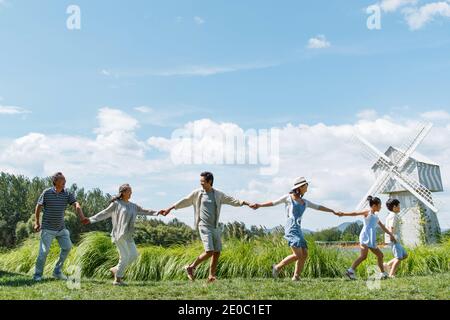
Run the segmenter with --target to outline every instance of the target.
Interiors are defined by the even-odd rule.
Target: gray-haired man
[[[82,222],[86,219],[81,208],[74,195],[65,188],[66,180],[63,174],[59,172],[52,176],[53,187],[44,190],[39,199],[35,211],[35,223],[34,230],[37,232],[41,231],[41,237],[38,256],[35,269],[35,273],[33,279],[41,282],[46,261],[52,242],[56,238],[61,249],[60,256],[53,273],[53,277],[60,280],[66,280],[67,278],[62,272],[63,265],[72,247],[69,231],[65,228],[64,217],[65,211],[68,205],[73,206]],[[40,223],[40,213],[43,208],[44,213],[42,219],[42,227]]]

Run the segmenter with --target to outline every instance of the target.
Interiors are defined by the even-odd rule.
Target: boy
[[[389,273],[389,278],[394,278],[402,260],[405,260],[408,256],[406,251],[401,244],[400,237],[400,228],[401,220],[398,214],[401,212],[400,201],[396,199],[389,199],[386,204],[387,207],[390,212],[386,220],[386,228],[394,234],[397,241],[393,243],[391,242],[389,237],[386,237],[385,242],[391,245],[394,258],[389,263],[385,264],[385,268]]]

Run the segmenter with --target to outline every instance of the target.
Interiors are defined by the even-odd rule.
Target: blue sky
[[[438,127],[447,130],[450,95],[450,7],[447,1],[424,1],[390,0],[380,2],[381,6],[394,5],[394,10],[383,7],[381,18],[382,30],[369,30],[366,25],[368,15],[364,10],[375,1],[218,1],[38,1],[2,0],[0,4],[0,106],[5,110],[15,110],[12,114],[0,113],[1,146],[5,151],[17,139],[35,132],[51,138],[59,135],[95,140],[102,107],[119,110],[140,123],[132,131],[136,141],[145,141],[150,137],[170,137],[172,131],[194,121],[209,119],[215,123],[232,123],[244,129],[282,127],[288,124],[313,126],[322,122],[328,127],[359,123],[363,110],[371,110],[378,118],[389,117],[392,125],[398,120],[406,128],[408,122],[426,117],[436,120]],[[53,169],[41,158],[16,167],[11,159],[3,159],[3,170],[43,176]],[[193,186],[167,183],[157,185],[159,189],[173,190],[173,196],[163,200],[137,191],[137,199],[149,205],[162,206],[180,196]],[[73,3],[81,8],[81,30],[67,30],[66,25],[66,8]],[[94,182],[80,176],[79,182],[90,187],[98,185],[107,188],[122,181],[111,173]],[[216,171],[224,175],[241,174],[250,176],[255,173],[251,169],[216,167]],[[236,191],[243,189],[233,180],[224,179],[224,188]],[[449,146],[445,140],[437,159],[446,161]],[[144,148],[145,157],[152,158],[162,154],[161,150]],[[317,221],[309,227],[316,228],[337,223],[330,219]],[[310,39],[323,40],[324,48],[308,48]],[[147,180],[130,173],[129,178],[144,186]],[[350,196],[340,205],[348,205],[355,200]],[[261,223],[272,225],[277,222],[268,218]],[[388,147],[380,141],[380,148]]]

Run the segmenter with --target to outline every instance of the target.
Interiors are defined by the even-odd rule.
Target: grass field
[[[287,279],[280,280],[264,279],[243,279],[221,280],[213,284],[207,285],[203,280],[193,283],[185,281],[166,281],[130,282],[127,287],[112,287],[111,281],[86,279],[82,280],[80,290],[69,289],[66,282],[50,280],[37,284],[31,281],[29,275],[24,275],[0,272],[0,300],[27,300],[31,299],[48,300],[174,300],[182,299],[195,300],[211,299],[216,300],[258,300],[262,299],[275,300],[279,299],[296,300],[325,299],[348,300],[375,299],[392,300],[410,300],[414,299],[427,300],[450,300],[450,273],[419,277],[405,277],[382,281],[380,290],[370,290],[364,280],[352,281],[341,278],[306,279],[295,284]]]
[[[125,277],[130,286],[123,288],[112,287],[109,269],[118,262],[118,254],[108,235],[94,232],[85,235],[80,243],[71,252],[65,265],[65,272],[70,275],[72,267],[77,267],[81,280],[81,290],[70,290],[65,282],[48,281],[36,284],[31,281],[38,250],[38,239],[29,239],[18,248],[0,253],[0,299],[444,299],[448,300],[450,295],[450,239],[439,245],[418,247],[409,250],[409,258],[401,266],[397,279],[381,281],[381,290],[369,290],[366,280],[370,276],[369,272],[376,263],[373,254],[358,270],[359,281],[351,282],[343,278],[343,273],[358,255],[356,251],[316,246],[312,240],[309,244],[309,257],[302,275],[304,279],[299,283],[290,282],[293,270],[292,265],[280,274],[281,279],[277,281],[271,279],[271,265],[280,260],[290,253],[284,240],[279,237],[265,237],[248,241],[233,239],[225,241],[224,248],[218,269],[219,282],[212,285],[206,285],[205,280],[208,274],[208,264],[203,265],[196,271],[200,280],[193,284],[186,281],[183,267],[194,259],[202,250],[201,242],[168,248],[153,246],[139,246],[140,258],[128,268]],[[45,268],[45,275],[50,276],[59,254],[59,249],[55,241],[50,251]],[[385,260],[392,259],[392,254],[387,250]]]

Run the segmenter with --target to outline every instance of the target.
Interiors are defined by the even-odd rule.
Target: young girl
[[[287,222],[285,230],[285,237],[293,253],[278,264],[272,266],[272,273],[274,278],[277,278],[280,271],[289,264],[296,262],[296,266],[294,275],[292,280],[298,282],[308,256],[308,247],[301,228],[301,223],[303,215],[306,209],[309,208],[325,212],[336,213],[335,211],[322,206],[317,205],[303,198],[308,189],[308,182],[302,177],[295,180],[293,188],[291,190],[290,194],[284,196],[278,200],[273,202],[269,202],[262,204],[255,204],[252,206],[255,210],[262,207],[269,207],[284,204],[286,208],[287,216]]]
[[[124,184],[119,189],[119,194],[112,199],[108,208],[94,216],[84,221],[84,224],[96,223],[111,218],[113,227],[111,235],[112,241],[116,244],[120,257],[118,265],[110,270],[114,276],[115,279],[113,283],[115,285],[126,285],[122,280],[127,266],[134,262],[138,257],[138,252],[133,237],[135,221],[138,215],[155,216],[159,214],[155,211],[151,210],[146,210],[135,204],[129,201],[132,194],[132,187],[128,184]]]
[[[367,257],[369,250],[376,255],[382,278],[386,280],[387,276],[385,271],[383,262],[384,256],[382,252],[378,247],[376,237],[377,225],[379,225],[382,230],[390,236],[392,242],[396,242],[394,235],[382,224],[377,215],[377,214],[381,209],[381,200],[376,197],[368,196],[368,201],[371,209],[360,212],[348,213],[338,213],[339,216],[364,216],[364,224],[360,236],[360,240],[361,252],[360,256],[347,271],[346,274],[351,280],[356,280],[355,271],[360,264],[367,259]]]
[[[396,242],[392,243],[388,237],[386,237],[385,242],[391,245],[394,258],[384,266],[389,275],[390,278],[395,278],[395,275],[400,265],[403,260],[407,259],[408,255],[401,243],[401,238],[400,227],[401,221],[398,215],[400,214],[401,208],[400,201],[397,199],[389,199],[386,204],[387,207],[390,212],[386,220],[386,227],[394,234],[396,238]]]

